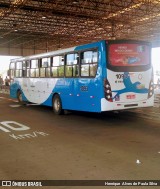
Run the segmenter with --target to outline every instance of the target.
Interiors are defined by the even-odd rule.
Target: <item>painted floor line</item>
[[[22,105],[8,105],[11,107],[15,108],[16,107],[20,107]]]

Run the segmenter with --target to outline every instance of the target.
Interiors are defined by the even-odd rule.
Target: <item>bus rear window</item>
[[[136,44],[129,44],[123,43],[125,44],[111,44],[109,47],[109,63],[113,66],[128,66],[126,67],[135,66],[139,66],[148,65],[150,62],[150,47],[146,45]]]

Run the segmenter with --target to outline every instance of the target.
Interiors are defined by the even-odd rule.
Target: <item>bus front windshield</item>
[[[120,43],[116,44],[110,44],[109,49],[109,61],[110,65],[115,66],[122,67],[126,67],[143,66],[143,65],[145,66],[150,64],[150,48],[148,45],[144,44],[137,44]]]

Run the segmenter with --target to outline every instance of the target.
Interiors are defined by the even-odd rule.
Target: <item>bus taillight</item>
[[[104,91],[105,99],[110,102],[114,101],[112,99],[112,93],[110,84],[108,80],[106,79],[104,79]]]
[[[150,82],[149,86],[148,97],[149,98],[153,96],[154,92],[154,89],[153,78]]]

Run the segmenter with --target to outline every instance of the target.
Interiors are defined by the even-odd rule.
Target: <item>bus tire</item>
[[[24,103],[24,101],[22,99],[22,92],[19,90],[17,93],[17,98],[19,103],[23,105]]]
[[[64,110],[62,108],[62,104],[60,96],[57,94],[55,94],[53,98],[52,104],[53,110],[56,115],[60,115],[64,114]]]

